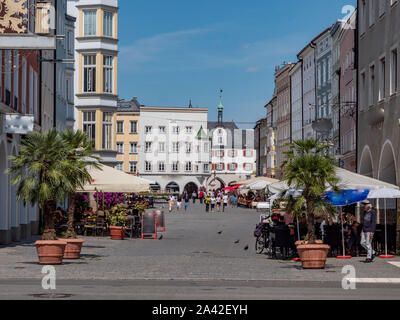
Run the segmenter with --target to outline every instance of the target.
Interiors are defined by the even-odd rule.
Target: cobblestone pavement
[[[130,239],[122,241],[113,241],[107,238],[86,237],[80,261],[65,260],[63,265],[56,267],[57,279],[95,280],[152,279],[158,280],[169,279],[183,280],[187,279],[210,280],[280,280],[303,281],[327,281],[341,283],[343,276],[342,267],[349,264],[356,268],[357,278],[400,278],[400,267],[379,259],[372,264],[365,264],[361,262],[365,257],[348,260],[328,259],[326,270],[302,270],[300,263],[268,259],[265,255],[255,254],[253,231],[259,220],[259,214],[255,211],[239,208],[231,208],[225,213],[205,213],[203,208],[198,204],[192,205],[187,212],[167,213],[167,227],[162,240],[152,240]],[[38,263],[34,241],[10,246],[0,247],[0,279],[42,279],[41,267]],[[240,240],[239,244],[235,244],[235,240]],[[249,250],[243,250],[248,244]],[[393,261],[400,262],[399,257]]]

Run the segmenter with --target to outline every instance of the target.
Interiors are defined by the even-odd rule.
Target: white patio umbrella
[[[256,190],[256,191],[265,189],[267,186],[273,183],[273,181],[261,180],[254,182],[240,187],[241,189],[245,189]]]
[[[82,189],[76,192],[95,192],[99,191],[104,192],[127,193],[135,193],[146,192],[150,190],[150,184],[148,180],[142,179],[138,177],[130,175],[105,165],[101,165],[101,169],[89,168],[88,171],[92,178],[92,181],[87,183]]]
[[[380,256],[383,258],[392,258],[395,256],[389,256],[388,254],[387,241],[387,209],[386,207],[387,199],[393,199],[400,198],[400,191],[395,189],[389,188],[380,188],[382,189],[371,190],[368,196],[368,199],[384,199],[384,203],[385,229],[385,256]]]

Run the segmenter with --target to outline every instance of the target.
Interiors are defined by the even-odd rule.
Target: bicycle
[[[272,244],[272,242],[270,238],[270,233],[267,226],[266,226],[262,229],[262,233],[260,236],[256,237],[255,248],[257,254],[261,254],[266,250],[267,255],[271,256],[273,251]]]

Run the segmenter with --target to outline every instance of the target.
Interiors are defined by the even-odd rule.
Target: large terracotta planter
[[[64,259],[78,259],[80,258],[80,254],[82,247],[83,243],[83,239],[64,239],[67,243],[64,253]]]
[[[324,269],[326,264],[327,257],[329,249],[329,245],[319,244],[301,244],[297,246],[297,250],[299,254],[302,264],[303,269]]]
[[[62,264],[65,248],[67,244],[65,240],[54,240],[48,241],[40,240],[35,243],[37,250],[40,265],[58,265]]]
[[[110,230],[110,235],[112,240],[123,240],[124,238],[125,233],[125,229],[121,227],[110,226],[109,228]]]

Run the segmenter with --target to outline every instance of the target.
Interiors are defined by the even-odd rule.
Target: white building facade
[[[140,107],[139,128],[139,161],[138,170],[140,176],[153,181],[158,190],[170,192],[198,192],[201,187],[205,187],[206,182],[211,172],[210,152],[211,146],[207,131],[207,123],[208,109],[202,108],[153,107]]]
[[[291,84],[291,136],[292,141],[301,140],[303,139],[303,127],[302,122],[303,114],[302,109],[303,111],[302,79],[302,63],[300,60],[293,68],[289,73]]]
[[[241,181],[246,180],[254,176],[256,172],[256,161],[257,157],[255,146],[254,129],[243,130],[238,128],[234,122],[209,122],[208,126],[210,135],[212,138],[212,154],[211,158],[212,164],[212,173],[207,184],[207,189],[210,191],[229,186],[234,185]]]
[[[315,49],[312,43],[310,43],[298,54],[298,58],[302,61],[303,77],[302,81],[303,81],[302,91],[303,99],[303,127],[304,131],[303,138],[305,139],[316,138],[316,134],[312,127],[312,124],[315,120],[316,91],[315,74],[315,58],[314,51]]]

